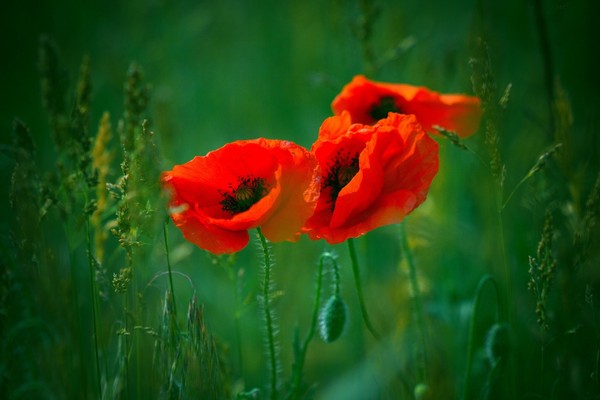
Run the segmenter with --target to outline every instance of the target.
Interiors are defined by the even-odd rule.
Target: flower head
[[[314,215],[309,218],[303,229],[312,239],[324,238],[330,243],[339,243],[349,238],[359,236],[377,227],[399,222],[425,200],[431,182],[438,170],[438,144],[424,132],[414,115],[391,114],[374,125],[352,124],[350,114],[344,111],[340,116],[331,117],[325,120],[320,129],[318,140],[313,144],[312,151],[319,162],[321,177],[321,189]]]
[[[368,80],[363,75],[357,75],[348,83],[332,102],[332,109],[337,116],[345,110],[349,112],[354,123],[373,124],[381,119],[386,118],[389,112],[404,114],[414,114],[421,125],[430,133],[437,133],[432,126],[438,125],[450,131],[454,131],[462,138],[470,136],[478,129],[482,113],[480,105],[480,100],[476,97],[457,94],[441,94],[422,87],[413,86],[406,84],[385,83]]]
[[[312,154],[302,147],[288,141],[257,139],[230,143],[202,157],[197,157],[164,173],[162,179],[165,185],[171,189],[172,195],[170,204],[173,210],[172,219],[189,241],[204,249],[217,254],[235,252],[245,247],[249,240],[248,229],[260,227],[264,235],[271,241],[297,240],[300,229],[313,211],[317,200],[319,187],[314,178],[316,162]]]

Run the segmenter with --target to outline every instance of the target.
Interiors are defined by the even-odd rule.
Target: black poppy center
[[[251,175],[240,177],[239,176],[237,184],[235,187],[231,183],[228,185],[229,189],[228,191],[222,191],[221,194],[223,198],[219,203],[221,206],[223,211],[235,214],[246,211],[266,195],[267,189],[264,178],[254,177]]]
[[[359,158],[358,154],[351,155],[347,152],[339,151],[328,166],[326,174],[323,176],[322,187],[330,189],[330,202],[333,207],[341,190],[352,180],[359,170]]]
[[[400,111],[393,96],[384,96],[380,98],[379,103],[374,104],[371,108],[368,113],[373,120],[377,121],[381,119],[387,118],[389,112],[399,113]]]

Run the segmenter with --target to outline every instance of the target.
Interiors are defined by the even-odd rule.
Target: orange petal
[[[448,130],[455,131],[460,137],[465,138],[476,132],[479,126],[482,114],[480,102],[477,97],[458,94],[442,94],[423,87],[404,84],[378,82],[369,80],[361,75],[356,75],[350,83],[345,86],[332,102],[332,108],[335,114],[340,114],[345,111],[349,112],[354,123],[371,124],[377,122],[371,114],[374,107],[378,107],[382,98],[388,97],[393,99],[397,113],[416,115],[419,122],[429,133],[437,133],[433,126],[438,125]]]
[[[461,138],[465,138],[475,133],[479,128],[482,112],[480,104],[480,100],[476,97],[460,95],[441,95],[422,89],[406,106],[404,112],[416,115],[419,121],[428,132],[437,133],[433,126],[438,125],[448,130],[456,132]]]
[[[330,117],[324,120],[321,126],[319,131],[318,140],[325,141],[329,141],[334,140],[339,137],[346,134],[352,123],[351,115],[347,110],[342,110],[339,116],[335,117]]]
[[[428,136],[413,115],[403,115],[390,113],[388,118],[381,120],[373,126],[358,124],[353,124],[345,135],[340,136],[331,141],[319,141],[312,147],[324,173],[335,160],[336,155],[354,140],[362,138],[364,145],[359,158],[359,170],[346,186],[341,189],[334,204],[331,203],[331,188],[323,188],[314,215],[307,221],[304,231],[313,239],[325,238],[329,243],[338,243],[352,237],[356,237],[378,227],[399,222],[416,207],[425,200],[431,182],[438,170],[438,144]]]
[[[282,163],[283,169],[281,180],[282,191],[272,215],[262,226],[263,233],[272,242],[288,240],[294,241],[299,239],[300,230],[308,218],[313,214],[319,194],[319,183],[316,177],[319,171],[315,157],[304,148],[294,145],[290,152],[292,156],[288,163]]]
[[[302,147],[287,141],[258,139],[231,143],[202,157],[198,157],[163,174],[162,181],[172,190],[171,206],[186,208],[171,216],[186,238],[200,247],[215,253],[238,251],[247,244],[249,236],[247,230],[261,226],[266,236],[273,241],[297,239],[297,233],[313,211],[318,197],[318,187],[314,178],[316,163],[312,154]],[[236,191],[241,179],[249,176],[264,179],[267,192],[246,210],[238,212],[224,209],[223,200]]]
[[[366,211],[379,196],[382,190],[384,176],[381,163],[377,156],[373,154],[372,148],[376,145],[377,136],[374,136],[360,155],[359,160],[359,170],[352,180],[341,190],[338,196],[330,223],[330,228],[336,228],[353,223],[353,221],[361,219],[361,214]]]
[[[249,241],[249,234],[246,230],[234,231],[226,230],[205,222],[205,218],[200,217],[191,210],[183,214],[179,214],[171,215],[176,226],[180,229],[187,240],[201,248],[216,254],[231,253],[236,252],[244,248]]]

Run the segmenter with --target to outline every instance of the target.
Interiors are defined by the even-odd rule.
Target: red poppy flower
[[[332,109],[337,116],[345,110],[349,112],[354,123],[372,124],[385,117],[391,112],[406,114],[414,114],[421,125],[430,133],[436,133],[433,125],[438,125],[448,130],[456,132],[461,138],[465,138],[475,133],[479,126],[482,113],[480,105],[480,100],[476,97],[457,94],[441,94],[422,87],[413,86],[406,84],[396,84],[371,81],[359,74],[348,84],[341,91],[332,102]]]
[[[344,111],[340,116],[329,117],[321,126],[318,139],[311,149],[320,164],[321,182],[321,191],[314,214],[307,222],[303,230],[313,239],[325,238],[329,243],[339,243],[347,239],[359,236],[378,227],[399,222],[425,200],[431,182],[438,170],[438,144],[426,134],[414,116],[392,113],[374,125],[352,124],[350,114]]]
[[[171,206],[173,210],[172,219],[189,241],[204,249],[216,254],[236,252],[245,247],[249,240],[248,229],[260,227],[264,235],[273,242],[298,239],[300,229],[308,217],[312,215],[318,195],[318,185],[313,178],[318,166],[312,154],[302,147],[288,141],[257,139],[230,143],[202,157],[198,157],[163,174],[162,180],[172,191]]]

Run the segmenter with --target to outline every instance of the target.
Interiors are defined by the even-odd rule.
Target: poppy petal
[[[318,172],[316,161],[310,152],[301,148],[296,148],[292,153],[292,158],[289,164],[285,165],[285,172],[281,179],[281,186],[288,189],[280,197],[276,208],[270,218],[262,226],[262,231],[267,238],[274,242],[289,240],[295,241],[299,239],[301,228],[309,217],[313,214],[315,205],[319,195],[319,183],[315,178]]]
[[[430,185],[438,170],[438,144],[426,134],[414,115],[405,115],[390,113],[387,118],[381,120],[375,125],[352,124],[345,133],[338,132],[334,135],[323,135],[313,146],[313,151],[321,167],[322,181],[320,196],[313,216],[309,218],[303,230],[313,239],[325,238],[329,243],[338,243],[352,237],[357,237],[377,227],[399,222],[425,200]],[[346,154],[347,148],[359,153],[355,174],[349,181],[336,179],[335,173],[343,175],[348,169],[348,158],[339,154]],[[335,121],[329,120],[326,127],[336,126]],[[323,140],[327,136],[332,140]]]
[[[404,114],[414,114],[422,126],[430,133],[438,133],[434,126],[438,125],[448,130],[455,131],[460,137],[465,138],[476,132],[479,126],[482,114],[480,101],[477,97],[458,94],[442,94],[424,87],[405,84],[377,82],[369,80],[361,75],[357,75],[342,90],[335,98],[332,103],[332,108],[335,114],[339,115],[344,111],[349,112],[354,123],[373,124],[387,116],[389,112]]]
[[[372,147],[376,146],[375,142],[378,137],[374,137],[361,154],[359,160],[359,170],[355,176],[339,193],[331,219],[330,224],[332,228],[340,227],[348,223],[351,217],[359,215],[364,211],[371,206],[374,201],[378,198],[382,190],[384,173],[383,175],[382,166],[377,157],[373,157]]]
[[[190,211],[182,214],[173,214],[172,218],[176,226],[180,229],[187,240],[197,246],[214,254],[233,253],[242,249],[249,243],[249,236],[248,232],[243,230],[235,231],[226,230],[205,222],[204,218],[199,217]]]
[[[185,208],[184,212],[176,212],[171,216],[186,238],[200,247],[215,253],[238,251],[246,245],[249,237],[247,230],[261,226],[266,237],[273,241],[296,240],[300,229],[313,211],[317,200],[319,187],[315,182],[314,176],[317,164],[312,154],[302,147],[290,142],[277,140],[257,139],[230,143],[202,157],[196,157],[188,163],[177,166],[163,174],[162,181],[172,190],[171,206]]]

